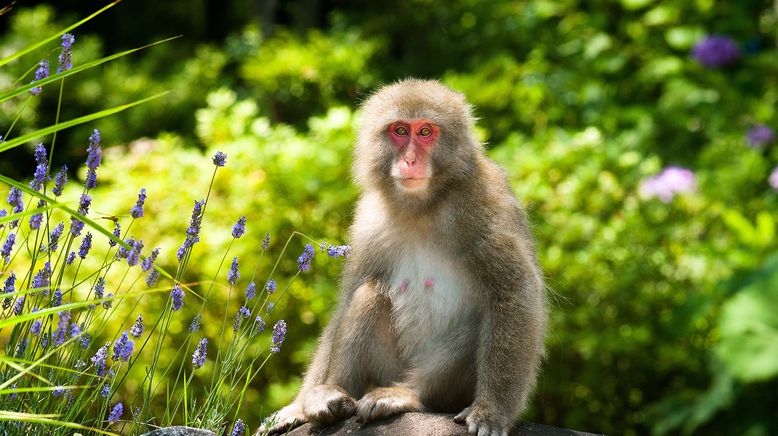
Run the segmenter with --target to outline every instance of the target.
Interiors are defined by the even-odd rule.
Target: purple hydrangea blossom
[[[640,186],[640,194],[644,197],[648,198],[657,197],[664,203],[668,203],[673,199],[676,194],[692,192],[696,189],[696,182],[694,173],[691,170],[679,167],[669,166],[659,174],[643,181]]]
[[[15,243],[16,233],[10,233],[7,237],[5,241],[0,249],[0,255],[4,260],[4,264],[10,262],[10,258],[13,247]]]
[[[145,258],[141,263],[142,271],[146,272],[152,269],[155,261],[159,254],[161,248],[155,248],[150,255]]]
[[[226,163],[226,161],[227,155],[221,151],[217,151],[213,157],[213,163],[218,167],[224,167]]]
[[[315,250],[311,244],[306,244],[303,253],[299,256],[297,260],[299,271],[307,271],[310,269],[311,263],[315,256]]]
[[[235,285],[240,276],[238,269],[239,266],[237,257],[234,257],[232,261],[231,267],[228,273],[227,278],[229,285]]]
[[[99,349],[94,356],[90,358],[90,360],[95,368],[98,376],[105,376],[105,366],[109,351],[110,343],[106,343],[104,346]]]
[[[758,124],[750,128],[747,133],[746,138],[747,141],[750,146],[757,149],[762,149],[766,145],[775,141],[776,136],[775,131],[766,125],[762,124]]]
[[[114,342],[112,360],[119,360],[128,361],[132,354],[134,346],[134,342],[129,337],[127,331],[123,331],[121,337]]]
[[[252,280],[248,286],[245,292],[245,293],[247,300],[249,300],[253,298],[256,294],[256,286],[254,282]]]
[[[199,342],[192,356],[192,362],[193,366],[197,369],[201,368],[204,364],[207,356],[207,345],[208,341],[207,338],[202,338]]]
[[[35,146],[34,154],[36,163],[36,167],[33,178],[29,185],[32,190],[40,190],[50,179],[48,171],[48,161],[46,151],[46,149],[41,142]]]
[[[143,209],[145,201],[147,197],[145,188],[141,188],[135,206],[131,210],[131,214],[133,218],[140,218],[144,216],[144,211]]]
[[[30,217],[29,224],[31,230],[38,230],[42,223],[43,217],[43,213],[34,214]],[[37,208],[42,208],[46,206],[46,202],[44,200],[40,200],[37,204]]]
[[[718,35],[709,35],[700,40],[692,49],[692,56],[701,64],[707,68],[718,68],[729,64],[737,60],[741,55],[740,50],[737,44],[733,39],[726,36]]]
[[[232,232],[232,236],[235,238],[240,238],[245,232],[246,216],[241,216],[233,227]]]
[[[123,404],[119,401],[112,409],[109,414],[107,419],[109,423],[113,423],[119,421],[123,413]]]
[[[269,233],[266,233],[262,243],[262,247],[263,251],[266,251],[268,249],[270,241],[270,237]]]
[[[243,436],[245,432],[245,426],[244,422],[240,419],[239,419],[235,422],[231,436]]]
[[[768,179],[768,181],[770,185],[774,190],[778,191],[778,167],[775,167],[772,171]]]
[[[75,40],[75,36],[69,33],[62,34],[62,50],[60,54],[58,59],[59,65],[57,72],[58,73],[72,69],[72,46]]]
[[[67,255],[66,260],[66,265],[72,265],[76,257],[76,253],[73,251],[72,251]]]
[[[197,332],[200,330],[201,324],[201,314],[199,313],[195,315],[195,316],[190,324],[189,330],[187,331],[192,332]]]
[[[79,250],[78,254],[81,259],[85,259],[87,255],[91,249],[92,245],[92,236],[91,232],[87,232],[87,233],[82,240]]]
[[[99,130],[94,129],[92,135],[90,135],[89,140],[90,144],[87,149],[87,155],[86,164],[88,169],[85,183],[86,189],[91,189],[96,187],[96,169],[100,166],[102,155],[102,150],[100,145],[101,137]]]
[[[42,246],[40,251],[46,251],[55,252],[58,247],[59,240],[64,230],[64,223],[60,222],[51,232],[49,238],[49,242],[47,246]]]
[[[199,242],[199,232],[200,232],[205,200],[195,201],[195,203],[190,221],[190,224],[186,231],[186,237],[184,242],[178,250],[176,255],[179,262],[182,262],[188,249],[192,247],[195,243]]]
[[[142,314],[139,314],[139,315],[136,321],[130,329],[130,333],[132,337],[137,339],[138,338],[143,334],[144,330],[143,319]]]
[[[176,311],[180,310],[183,306],[184,302],[184,292],[177,282],[173,287],[171,294],[171,298],[172,300],[171,305],[172,311]]]
[[[41,60],[38,65],[38,67],[35,73],[35,78],[31,83],[41,80],[48,77],[50,72],[49,69],[49,62],[46,60]],[[37,86],[30,89],[29,92],[33,95],[38,96],[42,91],[42,87]]]
[[[65,185],[68,179],[67,174],[68,169],[67,165],[63,165],[60,170],[55,176],[54,181],[54,187],[52,190],[56,198],[62,194]]]
[[[267,293],[271,295],[275,292],[276,288],[276,284],[275,280],[271,279],[267,281],[266,289]]]
[[[274,326],[273,330],[272,339],[270,350],[271,353],[276,353],[280,352],[282,343],[283,343],[287,330],[287,326],[284,320],[279,320]]]
[[[117,222],[115,222],[114,225],[113,235],[118,239],[120,239],[121,229],[121,225]],[[113,239],[109,239],[109,246],[112,247],[116,246],[118,244]]]

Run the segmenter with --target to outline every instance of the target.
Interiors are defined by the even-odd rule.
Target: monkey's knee
[[[405,412],[422,411],[424,408],[417,394],[409,389],[401,387],[379,387],[370,392],[358,401],[357,406],[357,411],[358,421],[363,422],[367,422]]]
[[[306,420],[316,427],[322,427],[330,425],[339,420],[350,416],[354,414],[356,410],[356,404],[353,398],[341,387],[336,385],[329,384],[316,386],[309,391],[302,399],[302,407]]]

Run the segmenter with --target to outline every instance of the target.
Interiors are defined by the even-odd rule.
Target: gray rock
[[[466,427],[453,421],[454,414],[416,413],[407,413],[364,425],[357,423],[354,416],[331,427],[317,430],[312,428],[310,424],[306,424],[289,432],[288,436],[306,436],[310,435],[327,436],[462,436],[468,436]],[[532,423],[521,422],[512,429],[509,436],[593,436],[592,433],[581,432]]]
[[[174,426],[172,427],[160,428],[144,434],[143,436],[216,436],[216,434],[208,430],[182,426]]]

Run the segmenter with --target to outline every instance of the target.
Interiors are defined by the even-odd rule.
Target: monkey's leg
[[[360,399],[357,403],[357,411],[358,421],[363,422],[368,422],[405,412],[422,411],[424,407],[416,392],[408,388],[400,386],[393,386],[391,387],[379,387],[373,390]]]

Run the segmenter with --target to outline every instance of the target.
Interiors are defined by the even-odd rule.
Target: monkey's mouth
[[[407,189],[413,190],[417,190],[426,188],[429,183],[429,178],[397,178],[398,182]]]

